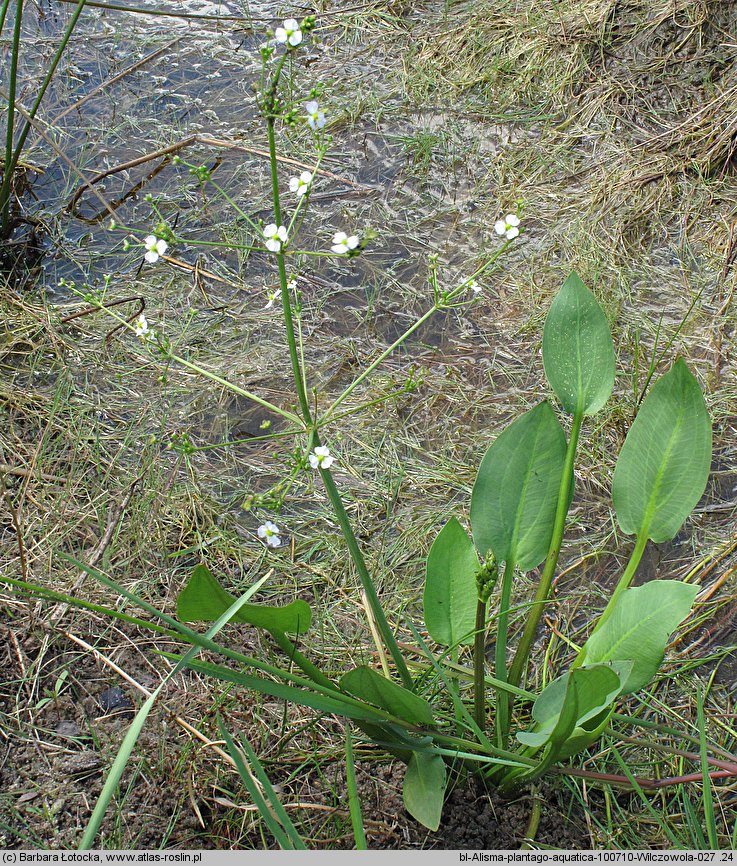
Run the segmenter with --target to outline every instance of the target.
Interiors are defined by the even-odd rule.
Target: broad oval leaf
[[[656,543],[672,539],[704,492],[710,468],[712,443],[711,423],[699,385],[683,360],[678,358],[670,371],[657,381],[642,404],[623,445],[613,476],[612,497],[619,524],[624,533],[646,535]]]
[[[605,708],[598,714],[583,725],[576,727],[569,737],[562,745],[556,756],[556,761],[560,762],[586,749],[600,738],[614,713],[615,707],[613,702],[611,706]]]
[[[357,698],[385,709],[393,715],[411,724],[418,725],[433,725],[432,709],[429,703],[420,697],[386,678],[367,666],[361,666],[344,674],[340,682],[341,689]]]
[[[447,781],[445,762],[441,756],[425,752],[413,752],[406,771],[403,787],[403,797],[405,808],[413,817],[430,830],[435,831],[439,828]]]
[[[600,410],[609,398],[613,389],[615,370],[615,353],[607,319],[597,300],[574,271],[566,280],[552,304],[546,319],[543,336],[543,362],[546,375],[561,404],[568,413],[590,415]]]
[[[522,744],[535,748],[549,744],[556,754],[566,757],[576,753],[565,748],[568,741],[575,738],[577,751],[584,748],[598,736],[586,741],[586,723],[597,719],[604,711],[608,712],[617,696],[622,692],[625,680],[629,673],[629,664],[622,674],[612,666],[604,664],[596,664],[571,670],[555,680],[543,690],[533,706],[532,715],[536,725],[529,731],[517,733],[517,738]]]
[[[477,603],[476,577],[480,564],[474,545],[457,519],[451,518],[435,539],[428,555],[423,603],[425,625],[430,635],[437,643],[447,646],[472,643]]]
[[[538,566],[547,554],[552,534],[561,478],[564,466],[566,450],[565,435],[550,405],[543,402],[517,419],[504,430],[487,451],[481,463],[472,494],[470,514],[474,540],[483,556],[491,549],[498,561],[515,562],[523,572]]]
[[[236,601],[236,597],[224,590],[205,565],[201,564],[195,567],[189,580],[177,599],[177,616],[181,622],[214,621]],[[311,609],[304,600],[296,600],[282,607],[244,604],[232,618],[231,622],[241,622],[271,631],[300,634],[307,631],[311,624]]]
[[[657,580],[623,591],[606,619],[593,632],[582,649],[580,655],[582,663],[588,665],[601,662],[632,661],[632,666],[623,688],[623,694],[633,693],[647,684],[655,675],[663,659],[665,649],[671,634],[686,617],[690,611],[698,591],[697,587],[678,581]]]

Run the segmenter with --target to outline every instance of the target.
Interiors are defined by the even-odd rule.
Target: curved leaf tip
[[[543,360],[546,376],[563,407],[569,414],[593,415],[604,406],[612,392],[615,373],[615,352],[607,319],[596,298],[573,271],[566,280],[552,304],[546,319],[543,337]]]
[[[644,401],[629,431],[619,456],[612,481],[612,499],[620,528],[627,534],[645,535],[657,543],[672,539],[701,497],[705,489],[711,465],[712,441],[711,421],[698,383],[683,359],[679,357],[668,372],[654,384]]]

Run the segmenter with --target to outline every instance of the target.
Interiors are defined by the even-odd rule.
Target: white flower
[[[288,19],[283,22],[283,27],[276,28],[275,33],[275,37],[278,42],[283,44],[287,42],[290,47],[297,47],[302,41],[303,35],[298,22],[294,19]]]
[[[268,301],[264,308],[265,309],[269,309],[274,307],[275,302],[279,295],[279,290],[277,289],[268,293]]]
[[[332,251],[338,254],[344,254],[356,248],[359,244],[359,240],[358,236],[349,236],[344,232],[336,232],[333,239]]]
[[[134,331],[137,337],[145,338],[149,333],[149,327],[145,316],[142,312],[133,323]]]
[[[311,128],[314,130],[323,128],[325,124],[325,116],[323,112],[319,110],[319,106],[317,101],[312,101],[305,104],[305,108],[307,112],[307,121]]]
[[[297,197],[303,197],[308,191],[313,179],[313,175],[308,171],[303,171],[300,176],[291,178],[289,182],[290,191],[296,193]]]
[[[268,224],[265,228],[263,232],[266,248],[273,252],[279,252],[288,239],[286,227],[282,226],[277,227],[275,224]]]
[[[308,457],[310,465],[313,469],[328,469],[333,463],[335,459],[330,453],[329,448],[325,446],[317,446]]]
[[[496,222],[494,227],[497,234],[501,236],[505,236],[509,240],[513,239],[519,235],[519,231],[520,219],[515,215],[509,214],[503,219],[501,219]]]
[[[158,238],[154,235],[149,235],[144,240],[144,244],[146,251],[144,257],[147,262],[154,263],[166,252],[168,245],[166,241]]]
[[[281,546],[281,540],[279,536],[280,531],[277,525],[270,521],[266,521],[263,525],[259,526],[257,531],[258,537],[262,539],[270,547],[275,548]]]
[[[475,295],[479,294],[482,290],[482,289],[474,278],[468,282],[468,287]]]
[[[287,288],[289,291],[293,291],[297,289],[297,280],[295,279],[291,279],[287,284]]]

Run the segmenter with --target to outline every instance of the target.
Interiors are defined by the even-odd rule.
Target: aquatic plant
[[[573,493],[575,458],[584,420],[603,409],[614,387],[616,357],[608,322],[595,297],[575,273],[568,276],[547,315],[543,337],[543,366],[561,411],[572,418],[568,437],[548,400],[524,413],[499,434],[481,461],[470,502],[471,536],[455,516],[440,530],[428,555],[423,609],[425,630],[442,652],[437,656],[407,619],[417,645],[400,647],[371,577],[331,468],[335,459],[322,440],[347,397],[432,314],[472,302],[479,289],[477,281],[522,232],[519,214],[508,214],[493,226],[505,244],[469,278],[446,290],[435,258],[428,272],[434,304],[319,415],[312,407],[295,324],[301,309],[286,267],[296,241],[294,215],[286,228],[277,167],[276,124],[294,117],[295,106],[278,97],[281,72],[302,39],[280,38],[288,47],[270,72],[265,62],[260,104],[267,125],[273,197],[273,222],[262,231],[266,250],[276,258],[285,333],[304,438],[304,463],[319,473],[363,589],[381,670],[361,664],[334,680],[322,672],[278,632],[279,645],[292,647],[290,659],[303,673],[300,678],[281,670],[288,687],[212,664],[191,666],[215,676],[351,719],[365,735],[408,764],[403,790],[406,808],[430,829],[438,828],[447,780],[447,764],[456,760],[474,767],[507,792],[527,783],[594,743],[608,727],[620,698],[644,688],[657,673],[671,634],[690,612],[696,587],[673,579],[630,587],[648,539],[658,542],[673,538],[704,491],[711,460],[711,424],[698,383],[681,358],[650,388],[625,439],[613,478],[613,507],[622,532],[636,536],[632,555],[609,601],[570,666],[536,695],[522,688],[532,645],[550,594]],[[235,603],[206,568],[198,567],[178,601],[180,620],[213,619]],[[314,100],[305,104],[307,124],[315,134],[316,167],[289,184],[300,209],[319,180],[319,163],[329,146],[324,115]],[[517,578],[544,563],[533,603],[513,599]],[[330,251],[339,256],[359,255],[363,246],[358,235],[336,232]],[[509,659],[509,619],[512,609],[526,611],[526,623],[514,654]],[[493,676],[487,671],[486,636],[493,622],[495,652]],[[522,730],[515,728],[517,706],[531,705],[531,720]],[[308,16],[299,26],[299,34],[309,35],[314,23]],[[458,664],[471,646],[472,669]],[[304,619],[295,626],[309,648]],[[282,32],[296,34],[294,22],[286,21]],[[445,687],[428,689],[429,680]]]
[[[315,26],[310,16],[299,23],[290,18],[275,34],[279,47],[261,49],[264,62],[259,102],[266,123],[270,160],[273,212],[266,227],[250,220],[254,243],[275,265],[280,285],[265,307],[281,310],[298,409],[291,411],[209,375],[193,362],[173,354],[163,337],[152,339],[144,316],[129,326],[155,353],[211,378],[289,421],[300,437],[296,472],[309,468],[320,477],[360,582],[379,665],[357,665],[339,677],[322,670],[307,657],[312,611],[303,600],[285,606],[247,605],[227,592],[205,565],[198,565],[177,601],[178,620],[164,619],[173,635],[239,663],[240,669],[173,654],[176,664],[276,697],[349,719],[364,735],[407,765],[403,794],[408,811],[429,828],[438,828],[451,764],[474,769],[507,792],[525,785],[594,743],[610,725],[618,700],[645,687],[657,674],[670,636],[690,611],[697,589],[684,581],[660,580],[630,587],[648,540],[659,542],[674,537],[704,490],[710,466],[711,426],[699,386],[682,359],[652,385],[624,442],[613,479],[613,506],[622,533],[636,536],[632,555],[610,599],[569,666],[537,695],[526,689],[525,676],[536,631],[549,599],[573,493],[576,451],[585,421],[604,407],[614,389],[616,357],[607,319],[593,294],[574,273],[568,276],[548,313],[543,334],[543,366],[562,413],[572,417],[568,436],[551,402],[544,401],[520,416],[496,437],[480,464],[470,503],[470,536],[462,513],[441,527],[428,555],[423,603],[424,626],[433,647],[405,614],[415,645],[398,641],[367,565],[332,470],[336,458],[327,444],[335,421],[359,410],[345,407],[348,399],[384,361],[436,313],[474,303],[482,275],[494,272],[503,253],[523,234],[520,214],[509,213],[493,226],[501,245],[474,273],[446,289],[436,256],[429,261],[430,307],[342,391],[323,412],[317,409],[301,350],[301,304],[295,277],[305,252],[296,246],[302,209],[308,207],[329,143],[326,115],[315,98],[304,101],[279,96],[283,68]],[[295,202],[290,219],[282,204],[277,155],[277,123],[304,123],[314,135],[314,167],[288,183]],[[266,664],[212,640],[228,620],[265,628],[289,661],[283,668]],[[257,803],[276,838],[294,846],[293,827],[276,814],[272,788]],[[362,253],[369,234],[334,233],[329,255],[349,259]],[[244,754],[260,774],[256,756],[243,739],[239,745],[221,725],[222,736],[246,781]],[[544,563],[533,603],[514,598],[517,579]],[[154,265],[167,248],[159,229],[144,240],[145,259]],[[281,546],[280,528],[268,519],[254,533],[270,548]],[[526,624],[510,660],[511,611],[526,612]],[[182,623],[215,620],[217,626],[202,637]],[[82,843],[90,845],[104,809],[104,797]],[[494,633],[494,666],[487,670],[487,631]],[[127,758],[123,751],[110,778],[121,772]],[[349,773],[352,760],[350,731],[345,744]],[[120,590],[92,568],[89,573]],[[351,798],[355,818],[358,798]]]

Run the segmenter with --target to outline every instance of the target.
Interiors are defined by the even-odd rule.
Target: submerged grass
[[[571,654],[564,635],[581,642],[581,628],[613,584],[630,547],[609,513],[606,479],[633,415],[651,360],[680,328],[666,361],[679,352],[698,370],[715,424],[715,464],[708,495],[672,545],[651,546],[641,577],[693,575],[702,587],[697,615],[671,650],[659,681],[626,708],[634,715],[662,721],[708,743],[712,755],[735,750],[734,514],[737,471],[732,435],[737,405],[732,347],[735,240],[735,8],[730,2],[620,3],[586,0],[559,5],[508,0],[490,8],[466,3],[411,7],[381,4],[346,15],[324,15],[324,43],[316,45],[310,68],[330,93],[335,146],[325,167],[370,189],[327,183],[315,207],[314,237],[369,223],[383,230],[369,252],[348,269],[316,268],[300,276],[306,363],[320,389],[322,409],[427,306],[427,253],[437,250],[449,275],[462,277],[494,242],[487,229],[521,199],[527,235],[470,310],[437,316],[351,397],[367,410],[336,422],[330,432],[351,517],[393,625],[417,617],[425,555],[438,527],[467,503],[478,460],[503,423],[547,394],[538,353],[544,312],[563,275],[573,267],[596,291],[615,326],[619,357],[617,391],[603,420],[585,428],[557,595],[537,646],[530,684],[541,688]],[[147,317],[188,359],[281,405],[289,374],[279,323],[264,306],[275,279],[255,257],[181,243],[172,252],[189,267],[137,270],[141,255],[109,251],[121,236],[42,211],[63,241],[38,276],[41,293],[7,284],[0,292],[0,422],[1,573],[110,605],[119,603],[57,556],[62,552],[90,562],[169,614],[193,565],[202,560],[237,593],[275,567],[262,599],[306,598],[318,613],[309,653],[336,674],[352,663],[375,663],[358,584],[323,496],[309,478],[299,477],[278,516],[287,545],[275,553],[262,548],[253,531],[277,508],[269,489],[291,471],[293,439],[267,437],[264,411],[191,373],[140,354],[132,336],[105,337],[113,324],[100,315],[62,322],[83,304],[55,287],[58,275],[99,282],[112,272],[116,295],[144,294]],[[139,750],[144,782],[123,778],[118,824],[108,818],[103,845],[265,847],[270,841],[227,764],[191,734],[172,734],[172,713],[214,740],[218,710],[233,737],[241,729],[252,744],[293,823],[310,848],[353,845],[343,769],[344,727],[281,702],[214,686],[193,673],[177,677]],[[63,846],[79,842],[71,810],[87,815],[125,720],[97,721],[99,689],[122,683],[120,670],[151,690],[170,673],[169,664],[149,651],[175,648],[143,631],[1,590],[0,605],[8,639],[2,657],[0,722],[10,745],[0,817],[4,845]],[[659,791],[626,792],[604,781],[570,778],[557,781],[580,807],[581,845],[624,848],[729,846],[735,834],[733,777],[712,780],[712,808],[698,780]],[[192,92],[163,74],[154,103],[134,97],[100,144],[120,163],[205,127],[261,147],[250,108],[239,113],[249,83],[231,69],[225,99],[179,111],[172,94]],[[145,186],[180,235],[210,242],[247,242],[243,225],[181,169],[168,166]],[[662,738],[618,724],[613,736],[577,760],[576,769],[621,775],[621,761],[639,779],[701,774],[703,761],[658,749]],[[396,782],[381,755],[355,741],[357,785],[368,845],[441,844],[396,823]],[[249,212],[265,216],[265,162],[227,151],[214,177]],[[179,56],[180,69],[197,60],[210,73],[237,33],[209,37],[203,28],[196,48]],[[143,235],[150,231],[151,208],[135,196],[123,206],[124,221]],[[280,658],[268,639],[235,625],[232,645]],[[112,201],[152,165],[112,178],[104,194]],[[64,143],[77,164],[99,171],[93,146]],[[46,750],[44,783],[32,783],[38,743]],[[129,816],[142,802],[154,817],[144,829]],[[306,159],[306,142],[295,132],[289,156]],[[211,164],[213,150],[199,147],[186,158]],[[177,808],[167,812],[156,786],[176,795]],[[88,641],[102,656],[80,652],[70,635]],[[72,773],[79,754],[99,759]],[[77,182],[65,176],[58,182],[66,197]],[[576,845],[563,833],[549,844]],[[704,689],[702,725],[696,694]]]

